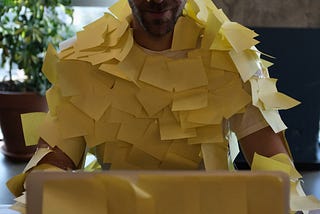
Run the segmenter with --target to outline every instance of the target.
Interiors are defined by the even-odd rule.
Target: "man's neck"
[[[137,26],[137,25],[133,23],[133,36],[136,42],[141,46],[147,49],[155,51],[161,51],[166,50],[171,48],[172,40],[173,36],[173,32],[170,32],[165,35],[161,36],[154,36],[144,30],[141,26]]]

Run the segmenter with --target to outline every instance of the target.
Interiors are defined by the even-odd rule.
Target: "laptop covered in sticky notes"
[[[201,171],[106,171],[104,172],[32,172],[27,179],[27,214],[86,214],[90,213],[101,214],[211,214],[215,213],[222,214],[289,214],[289,177],[280,172],[222,171],[205,172]]]

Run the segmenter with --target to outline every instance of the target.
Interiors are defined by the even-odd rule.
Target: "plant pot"
[[[26,146],[25,144],[22,127],[20,115],[24,113],[33,112],[47,112],[48,110],[47,103],[45,97],[31,92],[0,92],[0,123],[1,129],[4,139],[4,144],[1,148],[1,152],[7,157],[15,161],[28,161],[32,156],[35,151],[36,146]]]

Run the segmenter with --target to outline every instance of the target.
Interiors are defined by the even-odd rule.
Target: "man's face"
[[[181,14],[185,4],[187,0],[152,0],[146,1],[148,0],[128,0],[134,17],[138,22],[142,28],[153,36],[160,37],[174,30],[174,27],[178,18]]]

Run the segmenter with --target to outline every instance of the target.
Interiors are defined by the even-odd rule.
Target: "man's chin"
[[[146,31],[151,35],[155,37],[161,37],[166,35],[170,33],[174,30],[174,27],[168,24],[161,24],[159,25],[145,26]]]

